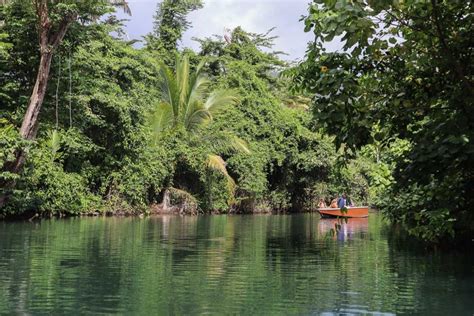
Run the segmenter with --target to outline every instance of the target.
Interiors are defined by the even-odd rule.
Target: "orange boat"
[[[347,212],[342,212],[340,208],[320,208],[316,210],[320,213],[321,217],[337,217],[358,218],[363,218],[368,217],[368,215],[369,207],[365,206],[361,206],[359,207],[347,207]]]

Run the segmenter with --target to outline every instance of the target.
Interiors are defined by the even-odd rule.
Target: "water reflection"
[[[325,218],[319,220],[318,227],[319,233],[321,237],[330,237],[337,240],[342,241],[349,240],[357,238],[366,238],[368,234],[369,223],[368,218],[357,218],[337,219]]]
[[[474,291],[472,255],[417,254],[393,248],[387,239],[386,229],[379,215],[373,214],[367,219],[350,219],[333,238],[327,238],[327,233],[335,224],[334,220],[320,220],[316,214],[292,215],[171,217],[167,216],[141,219],[135,218],[98,218],[76,219],[35,223],[0,223],[0,314],[65,314],[88,313],[163,314],[354,314],[434,313],[473,314],[471,301]]]

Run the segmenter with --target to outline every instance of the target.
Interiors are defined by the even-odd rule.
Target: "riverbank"
[[[267,209],[255,210],[251,212],[246,212],[235,210],[231,210],[228,212],[211,211],[207,212],[202,211],[196,212],[184,212],[183,209],[177,206],[173,206],[165,208],[158,204],[154,204],[145,209],[131,210],[119,210],[113,211],[109,210],[103,211],[94,211],[78,213],[58,212],[39,212],[34,210],[18,214],[0,214],[0,221],[29,221],[45,219],[58,218],[90,217],[142,217],[156,215],[196,216],[201,215],[218,215],[267,214],[278,214],[301,213],[311,212],[311,210],[303,210],[300,212],[278,211],[272,211]]]

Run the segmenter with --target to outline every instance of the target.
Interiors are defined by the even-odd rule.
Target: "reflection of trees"
[[[401,307],[401,312],[410,312],[414,310],[420,313],[427,313],[432,310],[440,314],[448,314],[455,315],[470,314],[474,311],[471,298],[466,301],[466,297],[471,297],[474,292],[474,284],[473,267],[474,257],[473,253],[454,251],[445,253],[425,248],[426,246],[409,237],[401,230],[397,228],[384,230],[389,245],[388,258],[391,268],[397,275],[395,282],[398,292],[398,302],[410,302]],[[425,304],[419,304],[421,300]]]
[[[442,304],[451,300],[457,305],[451,308],[461,313],[464,296],[455,295],[458,286],[465,293],[472,293],[472,271],[459,269],[461,257],[408,253],[390,248],[385,235],[381,235],[383,224],[378,216],[369,216],[368,225],[348,226],[344,240],[325,238],[318,217],[306,214],[287,216],[226,216],[130,218],[94,218],[59,221],[46,221],[36,225],[22,223],[1,225],[0,233],[0,312],[36,313],[87,312],[116,312],[138,314],[198,313],[243,314],[283,311],[287,314],[303,314],[326,311],[344,311],[357,306],[360,311],[421,312],[428,307],[443,309]],[[435,291],[440,285],[445,290],[442,294]],[[427,297],[426,293],[434,293],[433,297]],[[464,277],[466,282],[458,282]]]

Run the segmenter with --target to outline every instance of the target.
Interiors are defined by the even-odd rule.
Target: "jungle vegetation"
[[[184,213],[211,213],[281,211],[300,211],[314,207],[320,197],[328,201],[338,193],[347,192],[357,204],[368,204],[379,207],[390,220],[401,225],[416,237],[433,242],[463,238],[472,233],[474,220],[467,207],[473,195],[472,98],[472,2],[314,0],[304,21],[307,30],[315,33],[315,41],[309,44],[306,59],[297,65],[283,61],[280,53],[272,51],[274,37],[271,31],[261,35],[238,27],[225,36],[197,39],[201,48],[196,51],[179,46],[183,34],[191,25],[186,16],[205,5],[202,1],[166,0],[159,3],[153,28],[140,45],[124,39],[121,22],[113,13],[116,5],[130,14],[126,1],[90,1],[10,0],[0,6],[0,217],[37,214],[42,215],[69,215],[105,213],[147,213],[159,210],[172,210]],[[327,52],[323,44],[338,37],[344,44],[343,52]]]
[[[473,1],[414,1],[348,1],[314,0],[305,21],[306,31],[314,31],[315,39],[309,48],[306,60],[290,72],[296,90],[301,89],[312,93],[314,118],[330,135],[334,135],[336,144],[343,148],[348,156],[353,156],[368,144],[377,147],[377,159],[392,166],[391,174],[393,178],[381,200],[381,209],[391,221],[401,224],[413,235],[429,241],[460,239],[470,242],[474,228],[474,217],[470,209],[474,195],[474,98]],[[342,52],[327,52],[323,44],[338,37],[344,45]]]

